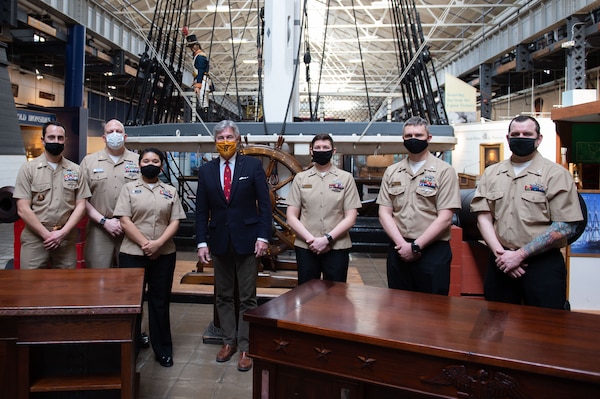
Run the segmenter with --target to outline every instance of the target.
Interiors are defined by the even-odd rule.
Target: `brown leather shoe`
[[[238,363],[238,370],[241,371],[247,371],[251,369],[253,365],[253,359],[248,356],[248,352],[244,351],[240,353],[240,355]]]
[[[234,345],[224,344],[218,353],[216,357],[216,361],[219,362],[225,362],[231,359],[232,355],[236,352],[236,346]]]

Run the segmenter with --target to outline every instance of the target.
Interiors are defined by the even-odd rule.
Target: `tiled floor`
[[[237,354],[227,363],[216,363],[215,358],[220,345],[203,343],[202,335],[213,319],[213,308],[210,295],[190,293],[188,287],[183,287],[176,278],[173,291],[177,298],[185,298],[186,303],[171,303],[171,322],[174,345],[174,366],[170,368],[163,368],[155,360],[151,349],[143,349],[138,358],[137,368],[140,374],[140,386],[139,399],[234,399],[252,398],[252,372],[238,372],[237,367]],[[386,287],[385,254],[373,254],[353,253],[351,257],[351,267],[355,268],[364,285]],[[0,224],[0,269],[13,259],[13,224]],[[192,261],[196,259],[194,252],[178,252],[178,261]]]

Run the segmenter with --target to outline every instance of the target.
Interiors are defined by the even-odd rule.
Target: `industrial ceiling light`
[[[228,39],[228,42],[232,44],[238,44],[249,43],[250,41],[246,39],[241,38],[237,37],[239,38]]]
[[[213,5],[207,5],[206,7],[207,11],[212,12],[229,12],[229,7],[226,5],[221,5],[217,6]]]

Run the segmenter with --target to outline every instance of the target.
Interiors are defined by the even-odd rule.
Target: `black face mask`
[[[409,138],[411,139],[404,140],[404,145],[407,150],[411,153],[414,154],[418,154],[425,150],[428,146],[428,141],[426,140],[422,140],[414,138]]]
[[[333,154],[333,150],[328,150],[330,151],[313,151],[313,156],[312,161],[320,165],[325,165],[330,162],[331,159]]]
[[[45,150],[49,153],[54,156],[57,156],[61,154],[64,150],[64,143],[45,143]]]
[[[536,150],[535,143],[537,139],[527,138],[520,138],[514,137],[516,138],[509,138],[509,147],[512,153],[518,156],[527,156],[531,154]]]
[[[161,172],[161,168],[155,165],[147,165],[140,168],[140,171],[143,176],[149,179],[153,179],[157,177],[160,173]]]

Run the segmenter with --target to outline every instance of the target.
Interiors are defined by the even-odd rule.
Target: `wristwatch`
[[[324,234],[324,235],[327,239],[330,244],[331,242],[332,244],[333,240],[332,236],[328,233]]]
[[[104,226],[105,222],[106,222],[106,218],[104,217],[103,217],[99,220],[99,224],[102,226]]]
[[[414,242],[411,243],[411,248],[413,253],[420,253],[421,251],[421,249],[419,245]]]

